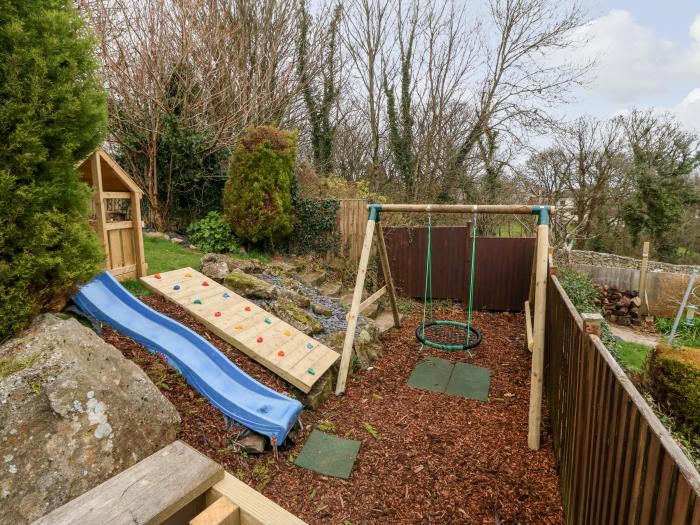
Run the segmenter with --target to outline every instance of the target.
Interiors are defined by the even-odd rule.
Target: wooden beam
[[[387,291],[387,287],[386,285],[381,288],[375,292],[362,302],[359,307],[359,311],[362,312],[371,305],[382,297]]]
[[[375,228],[375,220],[369,218],[367,223],[363,245],[361,253],[351,307],[347,319],[347,327],[335,391],[336,395],[340,395],[344,393],[352,354],[356,327],[360,309],[369,259]]]
[[[305,525],[307,524],[243,482],[226,472],[223,479],[211,488],[211,495],[206,498],[221,496],[226,497],[239,507],[240,519],[240,525]]]
[[[400,328],[400,317],[398,308],[397,297],[391,272],[389,262],[383,231],[380,223],[378,222],[375,226],[378,248],[380,257],[380,261],[389,296],[395,328]]]
[[[130,219],[129,221],[123,221],[109,222],[105,224],[105,231],[118,230],[132,228],[134,224]]]
[[[529,293],[529,298],[528,300],[531,307],[534,307],[535,303],[536,274],[537,262],[537,249],[533,250],[533,255],[531,269],[531,275]],[[537,233],[535,236],[535,246],[537,246]]]
[[[218,498],[202,512],[189,521],[190,525],[240,525],[240,516],[239,507],[226,497],[223,496]]]
[[[131,199],[132,193],[128,191],[106,191],[102,193],[104,199]]]
[[[549,227],[546,223],[537,226],[536,267],[536,277],[533,331],[533,349],[532,354],[530,396],[528,427],[528,446],[533,450],[538,450],[540,446],[540,441],[542,398],[544,363],[544,347],[547,286],[548,275],[547,264],[549,241]]]
[[[114,525],[152,524],[161,523],[207,491],[210,487],[224,478],[224,471],[222,467],[182,441],[176,441],[161,450],[34,522],[34,525],[103,525],[107,523]]]
[[[114,277],[117,277],[123,274],[136,271],[137,267],[135,264],[131,264],[133,265],[129,265],[121,267],[111,269],[110,272]]]
[[[135,261],[137,269],[137,277],[142,277],[148,275],[148,267],[145,255],[144,247],[143,234],[142,230],[143,226],[141,212],[141,203],[142,193],[133,193],[131,200],[131,216],[134,222],[135,226],[133,230],[133,241]]]
[[[382,213],[387,212],[422,212],[445,213],[468,213],[503,214],[524,214],[528,215],[532,214],[533,205],[467,205],[457,204],[453,205],[445,204],[382,204],[380,210]],[[555,214],[555,206],[549,207],[550,214]]]
[[[649,311],[648,298],[647,293],[648,271],[649,260],[650,242],[644,242],[643,247],[642,259],[640,273],[640,278],[638,288],[638,292],[642,302],[640,309],[640,315],[648,315]]]
[[[534,343],[532,331],[532,321],[531,314],[530,305],[529,301],[525,301],[524,306],[524,312],[526,323],[526,335],[527,343],[526,343],[528,351],[532,352]]]
[[[95,224],[98,235],[101,237],[106,259],[106,268],[111,270],[111,259],[109,251],[109,243],[106,225],[106,215],[104,207],[102,179],[101,173],[100,158],[97,152],[90,157],[90,169],[92,177],[92,184],[95,193],[93,197],[94,207],[96,216],[96,220]]]

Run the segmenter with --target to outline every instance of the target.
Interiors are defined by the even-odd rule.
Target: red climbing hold
[[[209,286],[209,283],[205,281],[205,282],[202,283],[202,286]]]
[[[279,351],[278,352],[278,356],[283,357],[284,357],[285,353],[285,352],[281,350]]]
[[[216,317],[220,317],[221,316],[221,312],[218,311],[214,313],[215,318]]]
[[[243,309],[246,311],[251,311],[251,307],[249,306],[247,306]]]
[[[262,337],[258,337],[257,340],[258,343],[262,343],[263,342],[263,338]]]
[[[160,274],[156,274],[153,276],[157,279],[161,279],[161,275]]]

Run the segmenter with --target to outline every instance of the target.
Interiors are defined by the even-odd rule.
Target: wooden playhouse
[[[103,150],[97,150],[77,167],[83,181],[95,189],[91,203],[91,213],[90,222],[100,238],[106,254],[106,268],[119,280],[141,277],[147,275],[147,265],[144,254],[140,203],[143,193],[125,171]]]

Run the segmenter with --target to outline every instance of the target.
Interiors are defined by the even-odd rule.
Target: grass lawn
[[[649,346],[632,342],[619,342],[617,349],[618,361],[627,369],[637,371],[641,371],[644,367],[644,366],[648,353],[653,349]]]
[[[202,253],[174,243],[167,240],[150,238],[144,237],[144,249],[146,260],[148,264],[148,274],[160,273],[189,266],[198,270]],[[149,295],[152,293],[144,287],[137,279],[130,279],[122,283],[132,294],[139,296]]]

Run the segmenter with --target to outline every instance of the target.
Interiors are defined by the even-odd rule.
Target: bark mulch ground
[[[563,524],[557,473],[544,407],[543,447],[537,453],[527,448],[527,429],[530,357],[524,349],[524,320],[521,314],[475,312],[475,325],[481,329],[485,340],[469,360],[467,353],[432,350],[420,352],[413,333],[421,318],[419,314],[408,314],[400,331],[389,331],[383,340],[385,352],[370,371],[360,372],[349,380],[345,397],[328,399],[316,412],[303,412],[304,432],[294,447],[277,455],[248,456],[230,443],[239,431],[225,429],[221,414],[184,382],[179,375],[131,340],[109,329],[103,337],[141,367],[182,414],[182,439],[224,466],[227,470],[310,524],[401,524],[405,523],[468,524]],[[418,359],[428,354],[456,361],[468,362],[492,369],[490,399],[487,403],[414,389],[405,384]],[[339,436],[363,441],[350,481],[326,477],[298,467],[292,463],[310,432],[316,427]],[[204,335],[246,372],[277,391],[290,393],[281,379],[214,336],[177,306],[158,296],[149,296],[144,302]],[[435,317],[465,320],[463,312],[444,308]]]

